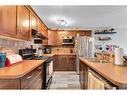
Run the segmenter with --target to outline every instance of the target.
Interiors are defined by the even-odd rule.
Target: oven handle
[[[52,80],[52,76],[51,76],[47,83],[45,84],[47,84],[46,87],[47,88],[49,88],[50,83],[51,85]]]

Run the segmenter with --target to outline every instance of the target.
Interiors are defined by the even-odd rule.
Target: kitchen
[[[0,6],[0,54],[0,89],[45,89],[49,90],[54,89],[101,89],[127,89],[127,77],[126,75],[127,69],[126,65],[127,59],[126,55],[127,53],[125,41],[126,39],[126,20],[124,20],[127,14],[126,13],[127,6],[60,6],[26,5],[8,5],[4,6]],[[79,12],[79,10],[84,10],[84,12]],[[119,19],[121,16],[123,19]]]

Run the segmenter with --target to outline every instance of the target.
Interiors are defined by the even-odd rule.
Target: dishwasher
[[[95,90],[93,89],[98,90],[113,90],[117,89],[117,87],[102,77],[101,76],[90,69],[88,69],[88,85],[87,89],[91,89]]]

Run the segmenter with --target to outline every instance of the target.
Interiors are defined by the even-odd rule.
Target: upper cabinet
[[[48,30],[48,39],[49,37],[48,41],[48,45],[55,45],[55,39],[56,35],[54,34],[57,32],[50,30]]]
[[[72,30],[68,31],[70,30],[65,31],[53,30],[48,30],[48,39],[49,37],[48,41],[48,45],[57,45],[55,46],[59,45],[62,45],[63,39],[62,41],[62,37],[67,37],[71,36],[75,38],[73,39],[75,39],[77,35],[84,36],[91,36],[92,31],[90,30],[77,30],[79,31],[75,30]]]
[[[33,29],[37,30],[37,18],[32,11],[31,13],[30,11],[30,23],[31,29]]]
[[[17,32],[16,25],[17,27],[16,22],[17,24],[16,19],[16,6],[10,6],[12,5],[8,6],[0,6],[0,34],[3,35],[7,36],[16,37],[17,33]]]
[[[25,6],[17,6],[17,29],[18,37],[24,40],[30,40],[30,13],[29,9]]]
[[[92,30],[78,30],[80,31],[76,31],[76,37],[77,35],[84,36],[91,36],[92,34]]]
[[[16,38],[24,40],[30,40],[31,36],[31,30],[34,29],[40,31],[44,36],[48,37],[48,31],[46,26],[41,20],[39,17],[34,11],[31,7],[31,6],[20,5],[14,6],[15,5],[11,6],[11,5],[9,6],[0,6],[0,35],[7,36],[14,38]],[[48,44],[48,40],[46,40],[45,39],[44,44]],[[39,21],[39,25],[38,23]]]

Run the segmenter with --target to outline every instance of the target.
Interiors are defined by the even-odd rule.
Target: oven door
[[[53,61],[52,61],[48,63],[47,62],[46,71],[46,88],[49,88],[50,83],[51,85],[52,80],[53,68]]]

